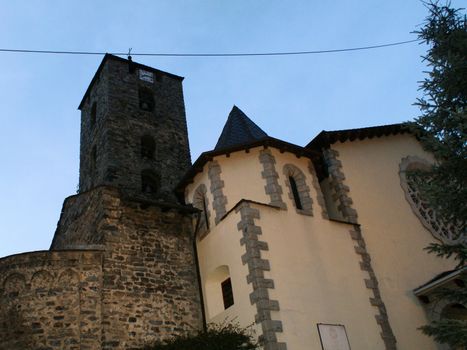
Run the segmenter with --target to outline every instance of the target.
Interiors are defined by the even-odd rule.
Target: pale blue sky
[[[128,1],[0,0],[0,48],[106,51],[127,51],[131,46],[134,52],[256,52],[330,49],[371,45],[414,39],[412,32],[427,14],[423,6],[418,0],[360,0],[350,1],[206,0]],[[320,131],[395,123],[411,119],[419,113],[412,104],[419,95],[417,81],[423,79],[421,57],[426,47],[413,43],[402,46],[366,51],[306,56],[229,58],[174,58],[134,57],[135,61],[185,77],[184,90],[191,149],[193,162],[202,151],[213,149],[232,105],[236,104],[271,136],[304,146]],[[0,53],[0,165],[0,256],[33,250],[48,249],[57,223],[64,198],[75,193],[78,177],[80,115],[77,107],[102,57]],[[461,0],[452,2],[454,6],[461,6]]]

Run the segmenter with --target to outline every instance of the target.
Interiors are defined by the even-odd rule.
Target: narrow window
[[[141,139],[141,157],[144,158],[152,159],[154,158],[155,148],[156,147],[155,143],[154,138],[148,135],[144,135]]]
[[[97,152],[96,147],[95,145],[92,149],[91,154],[90,165],[91,175],[94,175],[96,168],[96,164]]]
[[[157,177],[153,171],[149,170],[144,170],[141,176],[142,192],[146,194],[153,194],[157,193],[158,189],[158,182]]]
[[[291,176],[289,176],[289,181],[291,188],[294,200],[295,201],[296,209],[300,209],[299,210],[303,209],[303,207],[300,198],[297,186],[295,179]]]
[[[207,209],[206,197],[204,195],[202,198],[203,212],[206,228],[206,230],[209,230],[209,221]]]
[[[228,278],[222,282],[221,285],[223,300],[224,305],[224,309],[226,309],[233,305],[234,303],[232,287],[231,280],[232,279]]]
[[[144,87],[140,87],[139,90],[139,105],[140,109],[151,112],[154,110],[155,104],[154,95],[151,89]]]
[[[90,117],[90,121],[91,127],[94,127],[96,123],[97,107],[97,105],[95,101],[92,105],[91,110]]]

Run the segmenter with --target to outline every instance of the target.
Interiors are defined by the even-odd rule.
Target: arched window
[[[295,204],[295,207],[300,210],[304,209],[301,203],[300,196],[298,191],[296,182],[293,176],[289,176],[289,178],[288,178],[292,193]]]
[[[297,167],[291,164],[286,164],[284,167],[283,172],[286,178],[286,185],[289,190],[289,196],[297,212],[298,213],[306,215],[312,215],[312,199],[310,195],[310,190],[306,183],[306,179],[304,173]]]
[[[144,135],[141,139],[141,157],[143,158],[152,159],[154,158],[155,150],[156,145],[153,137],[149,135]]]
[[[154,95],[152,90],[146,87],[140,87],[139,90],[139,106],[142,110],[151,112],[154,110],[155,104]]]
[[[209,232],[209,221],[210,213],[208,208],[207,189],[205,185],[201,183],[196,189],[193,196],[193,206],[198,209],[202,211],[201,213],[198,231],[201,239]]]
[[[467,319],[467,308],[463,305],[459,303],[455,303],[445,306],[443,309],[440,316],[441,319],[460,320],[466,321]]]
[[[157,175],[151,170],[144,170],[141,174],[141,176],[142,192],[146,194],[155,194],[158,192],[159,186],[159,180]]]
[[[205,285],[205,292],[207,312],[209,318],[212,318],[219,314],[223,311],[234,305],[234,296],[229,268],[227,265],[222,265],[213,270],[207,277]]]
[[[97,115],[97,105],[95,101],[92,105],[90,115],[90,123],[91,127],[94,127],[96,123]]]
[[[464,233],[456,227],[454,222],[444,222],[438,218],[435,210],[431,208],[427,200],[421,197],[419,190],[419,181],[425,181],[419,177],[413,171],[425,171],[430,169],[431,165],[428,161],[414,156],[409,156],[402,159],[400,166],[400,182],[406,198],[414,213],[425,227],[429,230],[434,237],[449,245],[460,244],[466,239]]]

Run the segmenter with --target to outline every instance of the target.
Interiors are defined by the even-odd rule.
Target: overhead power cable
[[[225,53],[156,53],[158,52],[150,53],[135,53],[131,52],[131,56],[152,56],[175,57],[230,57],[253,56],[276,56],[299,55],[305,55],[318,54],[333,53],[354,51],[367,50],[402,45],[419,41],[419,39],[412,39],[414,40],[403,41],[391,43],[376,45],[359,47],[323,50],[299,51],[279,52],[261,52]],[[72,51],[50,50],[15,49],[7,48],[0,48],[0,52],[21,53],[49,54],[86,55],[103,55],[108,52],[86,51]],[[128,52],[111,52],[109,53],[118,56],[128,56]]]

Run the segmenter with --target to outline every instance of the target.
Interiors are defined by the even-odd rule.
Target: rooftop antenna
[[[133,63],[131,53],[132,48],[129,48],[127,58],[128,56],[129,66],[128,64],[129,72],[130,73],[134,73],[135,69],[135,65]]]
[[[132,59],[131,52],[132,48],[129,48],[128,53],[128,60],[131,61]]]

